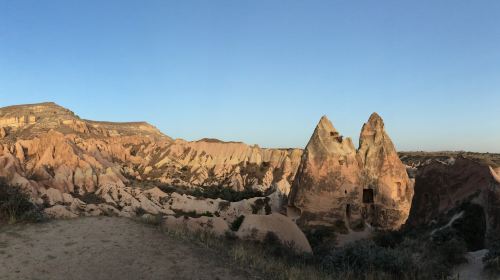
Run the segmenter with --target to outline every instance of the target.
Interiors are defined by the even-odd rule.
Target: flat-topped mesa
[[[297,174],[293,183],[289,200],[290,210],[300,214],[298,222],[302,227],[331,226],[345,232],[349,228],[362,228],[366,222],[378,228],[398,228],[404,223],[408,215],[413,191],[411,182],[408,177],[404,166],[399,159],[391,140],[384,129],[384,122],[375,112],[363,127],[360,138],[360,147],[357,152],[349,138],[344,139],[335,129],[331,123],[326,117],[322,117],[315,130],[304,152]]]
[[[91,128],[89,129],[95,133],[102,133],[108,136],[144,136],[163,139],[172,141],[172,139],[164,134],[154,126],[146,122],[109,122],[86,120],[82,120]]]
[[[49,123],[52,120],[74,119],[78,117],[71,111],[51,102],[45,102],[47,103],[30,104],[10,106],[2,108],[0,108],[0,126],[4,127],[21,128],[25,126],[39,122],[45,122]]]
[[[139,135],[153,137],[166,137],[160,131],[150,124],[143,122],[113,123],[114,122],[100,122],[81,119],[71,111],[52,102],[46,102],[44,103],[17,105],[0,108],[0,126],[5,131],[5,135],[11,134],[18,138],[28,138],[53,130],[59,131],[64,134],[75,133],[87,136],[91,135],[96,136],[128,136]]]

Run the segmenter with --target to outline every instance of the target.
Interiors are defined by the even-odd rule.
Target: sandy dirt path
[[[248,273],[229,266],[213,251],[173,239],[163,234],[157,228],[124,218],[97,217],[55,221],[39,224],[4,226],[0,228],[0,279],[83,279],[88,280],[141,279],[255,279]]]

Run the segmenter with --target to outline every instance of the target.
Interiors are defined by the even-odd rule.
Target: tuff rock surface
[[[34,202],[44,206],[47,216],[58,218],[70,218],[101,215],[131,217],[150,215],[163,215],[170,226],[185,226],[191,229],[218,229],[214,232],[221,235],[238,216],[255,215],[267,215],[281,210],[284,198],[288,194],[291,182],[296,172],[302,153],[301,149],[265,149],[240,143],[208,139],[192,142],[171,139],[149,124],[142,122],[118,123],[90,121],[82,119],[69,110],[52,103],[41,103],[0,108],[0,176],[10,184],[22,188],[31,195]],[[173,192],[164,192],[156,186],[175,186],[186,189],[198,187],[224,187],[236,190],[250,189],[263,191],[276,190],[267,197],[257,197],[234,202],[225,201],[221,199],[206,199]],[[283,230],[297,230],[296,225],[292,223],[294,227]]]
[[[360,229],[367,223],[375,227],[387,229],[399,228],[405,221],[408,215],[413,193],[413,187],[405,168],[399,159],[393,144],[385,130],[383,121],[375,112],[363,127],[360,137],[359,150],[355,148],[350,138],[345,138],[335,129],[330,121],[325,116],[321,118],[309,142],[304,151],[298,171],[293,184],[289,199],[289,212],[294,213],[297,217],[299,225],[306,228],[324,226],[345,230],[353,228]]]
[[[95,191],[100,187],[110,184],[122,186],[143,181],[154,181],[165,184],[186,187],[199,187],[222,186],[240,190],[251,188],[258,190],[266,190],[274,185],[286,194],[299,164],[302,151],[298,149],[264,149],[242,143],[226,142],[210,139],[191,142],[180,140],[173,140],[147,123],[114,123],[83,120],[70,111],[53,103],[13,106],[0,109],[0,176],[7,177],[10,183],[21,185],[36,194],[48,188],[55,188],[64,193],[82,194]]]
[[[458,231],[465,239],[470,250],[474,251],[484,248],[488,237],[500,236],[500,169],[489,166],[486,162],[469,158],[459,157],[451,163],[440,162],[436,161],[424,166],[418,170],[416,177],[415,192],[408,220],[405,226],[410,227],[428,226],[436,228],[435,232],[451,227]]]

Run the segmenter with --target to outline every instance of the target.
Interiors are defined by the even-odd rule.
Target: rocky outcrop
[[[275,238],[283,245],[291,249],[301,253],[312,253],[311,247],[307,239],[304,234],[295,223],[294,223],[287,217],[277,213],[274,213],[270,215],[253,215],[245,216],[245,219],[236,233],[239,238],[246,240],[250,240],[263,241],[270,238]]]
[[[241,216],[268,215],[281,211],[283,201],[287,194],[299,164],[302,153],[301,149],[266,149],[237,142],[224,142],[212,139],[205,139],[193,142],[172,139],[162,133],[153,126],[143,122],[118,123],[83,120],[69,110],[52,103],[41,103],[0,108],[0,177],[4,177],[8,183],[22,188],[28,192],[36,203],[44,206],[46,215],[55,218],[70,218],[101,215],[131,217],[164,217],[164,223],[171,227],[180,226],[193,230],[208,230],[215,234],[224,235],[235,219]],[[234,202],[190,196],[173,192],[166,193],[156,186],[168,188],[175,186],[182,194],[192,188],[226,187],[236,190],[252,189],[272,194],[267,196],[250,198]],[[278,232],[278,236],[289,236]]]
[[[302,226],[332,225],[338,221],[346,221],[351,218],[360,219],[357,209],[352,208],[358,205],[359,197],[361,191],[360,178],[361,168],[356,157],[356,150],[350,138],[343,138],[325,115],[319,122],[303,154],[299,169],[293,184],[289,199],[290,206],[300,209],[301,217],[298,222]]]
[[[7,177],[10,183],[21,185],[30,189],[34,195],[42,193],[42,189],[53,188],[62,192],[82,194],[95,191],[100,187],[110,184],[120,186],[153,182],[190,188],[220,186],[241,190],[248,188],[259,190],[266,190],[273,186],[286,193],[298,167],[302,151],[298,149],[266,149],[235,142],[225,142],[208,139],[192,142],[181,140],[173,140],[149,124],[142,122],[122,123],[98,122],[81,119],[72,112],[53,103],[39,103],[41,104],[22,105],[0,108],[0,163],[5,165],[0,171],[0,176]],[[26,119],[22,116],[34,116]]]
[[[413,186],[406,172],[405,166],[401,162],[389,137],[385,131],[383,121],[377,114],[373,114],[363,127],[360,137],[360,145],[357,151],[349,138],[343,138],[326,117],[322,117],[315,130],[303,154],[296,178],[293,183],[289,200],[290,212],[298,215],[298,223],[303,227],[329,226],[342,229],[355,228],[362,228],[366,222],[378,228],[397,228],[403,224],[407,217],[413,193]]]
[[[363,167],[361,175],[361,184],[363,187],[363,193],[365,197],[365,205],[373,196],[373,202],[369,202],[370,206],[366,210],[367,221],[374,226],[379,226],[385,228],[396,228],[402,225],[407,219],[410,209],[413,193],[413,183],[409,178],[405,165],[401,161],[390,138],[386,133],[383,120],[378,114],[374,113],[370,117],[367,123],[364,124],[360,135],[360,142],[357,154]]]
[[[184,229],[193,232],[205,231],[215,235],[221,237],[227,234],[230,230],[227,222],[223,219],[219,217],[210,217],[206,216],[198,217],[185,217],[165,216],[163,220],[162,225],[168,229],[175,230]]]
[[[243,143],[212,141],[208,142],[204,141],[189,142],[181,140],[176,140],[162,151],[146,165],[141,166],[145,174],[144,178],[151,179],[158,178],[161,182],[172,185],[191,186],[222,186],[240,190],[248,187],[258,190],[264,190],[284,180],[289,183],[292,181],[298,166],[302,152],[300,149],[263,149],[257,146],[250,146]]]
[[[432,226],[438,229],[449,227],[456,227],[458,231],[474,232],[475,236],[464,235],[471,250],[476,250],[484,248],[487,235],[496,236],[500,233],[500,182],[494,169],[482,161],[459,157],[451,164],[434,162],[419,169],[416,178],[415,193],[406,227]]]

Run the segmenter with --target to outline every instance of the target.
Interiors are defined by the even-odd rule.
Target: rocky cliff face
[[[209,139],[192,142],[171,139],[149,124],[141,122],[131,123],[118,123],[90,121],[81,119],[72,112],[53,103],[13,106],[0,109],[0,175],[6,177],[12,183],[30,188],[32,192],[42,194],[48,188],[54,188],[64,192],[81,194],[94,191],[99,187],[111,184],[123,186],[132,182],[153,181],[184,187],[209,186],[222,186],[236,189],[251,188],[264,190],[274,185],[281,189],[283,193],[288,193],[291,181],[295,174],[302,151],[298,149],[265,149],[240,143],[226,143]]]
[[[145,122],[123,123],[99,122],[81,119],[72,112],[53,103],[41,103],[0,108],[0,176],[10,184],[21,187],[30,193],[36,203],[44,206],[46,215],[58,218],[70,218],[80,216],[113,215],[130,217],[140,215],[163,215],[166,224],[172,223],[196,229],[205,229],[223,235],[234,220],[241,216],[266,215],[274,214],[269,218],[252,218],[257,220],[272,221],[253,226],[258,230],[275,232],[283,242],[301,244],[300,251],[310,251],[310,247],[303,234],[296,225],[280,214],[283,195],[288,194],[291,182],[295,175],[302,153],[301,149],[265,149],[240,143],[205,139],[193,142],[172,139]],[[265,197],[256,197],[235,202],[184,195],[174,192],[164,192],[156,186],[176,186],[180,189],[198,187],[225,187],[237,190],[250,189],[263,191],[273,188],[280,190]],[[241,233],[242,238],[254,238]],[[273,225],[273,221],[278,221],[280,226]],[[234,229],[236,235],[241,234]]]
[[[476,250],[484,248],[486,238],[488,234],[496,236],[500,233],[500,178],[497,169],[491,167],[485,162],[468,158],[459,157],[451,162],[433,162],[419,169],[416,176],[415,193],[406,227],[412,227],[425,226],[435,227],[438,231],[452,226],[463,234],[471,250]]]
[[[300,216],[298,223],[304,227],[327,226],[345,228],[358,228],[363,226],[365,222],[380,228],[396,228],[402,225],[407,218],[413,193],[412,183],[408,177],[405,167],[400,161],[393,145],[385,130],[383,121],[377,114],[373,114],[363,127],[360,138],[360,146],[357,151],[349,138],[343,138],[326,117],[321,119],[312,136],[303,154],[297,175],[293,183],[292,190],[289,200],[290,212],[297,212]]]
[[[375,112],[363,126],[360,136],[360,142],[357,154],[363,168],[361,176],[365,194],[371,197],[371,190],[373,190],[373,204],[367,210],[370,224],[383,227],[396,228],[400,226],[405,222],[410,210],[413,194],[413,183],[409,178],[405,166],[401,161],[391,140],[385,130],[383,119]]]
[[[358,219],[360,215],[357,207],[359,203],[359,195],[362,190],[360,183],[361,167],[356,157],[356,151],[350,138],[343,138],[325,115],[319,122],[309,142],[304,151],[297,175],[293,183],[289,201],[290,206],[299,209],[301,216],[299,223],[313,226],[334,224],[338,221],[344,222],[351,218]]]
[[[81,119],[72,112],[53,103],[13,106],[0,109],[0,158],[0,177],[4,177],[10,184],[20,186],[27,190],[38,203],[48,206],[71,204],[73,200],[94,193],[101,197],[102,189],[131,187],[142,189],[151,187],[151,183],[178,186],[183,188],[220,186],[240,190],[246,188],[266,190],[272,187],[278,188],[281,194],[287,194],[296,171],[302,151],[298,149],[265,149],[240,143],[229,143],[208,139],[192,142],[173,140],[150,125],[142,122],[130,123],[115,123],[90,121]],[[275,205],[281,204],[278,200]]]

